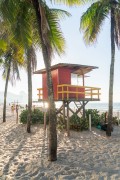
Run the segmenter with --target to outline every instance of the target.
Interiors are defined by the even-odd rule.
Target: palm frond
[[[37,60],[34,46],[32,46],[28,49],[29,53],[27,53],[27,58],[26,56],[27,60],[31,59],[31,66],[33,73],[36,69],[37,65]]]
[[[1,59],[0,57],[0,67],[2,65],[3,61],[2,57]]]
[[[46,17],[48,25],[48,35],[50,43],[51,48],[52,46],[52,50],[53,54],[55,51],[59,56],[62,53],[64,53],[65,47],[65,40],[62,33],[59,22],[62,17],[62,19],[66,17],[66,16],[70,16],[70,13],[69,13],[65,11],[63,11],[59,9],[49,9],[47,6],[45,10],[46,12]]]
[[[13,59],[12,60],[10,71],[10,75],[9,80],[10,80],[12,85],[14,85],[16,81],[16,80],[20,80],[20,74],[17,61]]]
[[[82,4],[86,2],[89,2],[89,0],[49,0],[52,2],[50,3],[59,4],[63,4],[69,6],[76,6],[77,4],[77,6]]]
[[[8,35],[8,39],[5,39],[7,43],[8,40],[8,43],[6,51],[2,53],[2,58],[3,60],[1,64],[3,73],[2,74],[2,75],[4,79],[6,78],[8,69],[10,69],[9,81],[10,80],[13,86],[13,82],[14,83],[16,79],[20,79],[19,67],[23,66],[24,60],[24,49],[12,39],[11,38],[10,40]]]
[[[18,41],[19,42],[21,42],[24,47],[26,47],[32,44],[32,33],[31,14],[30,9],[31,11],[31,4],[27,1],[21,1],[19,2],[19,6],[18,13],[16,15],[15,23],[13,24],[12,29],[14,33],[15,37]]]
[[[50,29],[49,33],[49,37],[51,42],[51,44],[55,50],[59,55],[62,53],[64,53],[65,47],[65,40],[63,36],[62,32],[60,28],[59,21],[59,19],[57,15],[57,11],[51,11],[53,10],[49,11],[47,17],[48,15],[48,21]]]
[[[2,39],[0,39],[0,51],[4,51],[2,52],[6,51],[7,45],[6,41],[5,41]]]
[[[88,44],[93,43],[97,38],[98,33],[100,32],[101,26],[103,22],[107,16],[109,12],[109,1],[106,1],[106,4],[105,1],[99,1],[97,2],[92,4],[88,9],[82,16],[81,18],[80,29],[83,31],[84,35],[84,39],[87,45]]]
[[[7,21],[13,23],[15,19],[15,14],[16,14],[18,10],[18,5],[17,7],[18,3],[19,2],[12,0],[11,1],[5,0],[1,0],[0,3],[0,11],[3,19],[7,19]]]
[[[3,19],[7,21],[10,24],[12,33],[14,34],[14,39],[15,39],[21,44],[26,47],[32,44],[32,22],[31,24],[32,11],[31,13],[32,6],[30,1],[12,0],[10,1],[6,0],[2,0],[0,4],[0,8]]]
[[[56,14],[56,15],[58,19],[65,19],[66,17],[70,17],[72,15],[67,11],[59,9],[52,9],[51,7],[50,11],[51,11]]]

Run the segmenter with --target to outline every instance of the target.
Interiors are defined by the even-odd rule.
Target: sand
[[[67,137],[65,132],[58,132],[58,160],[54,162],[50,162],[47,160],[48,152],[48,143],[47,130],[45,133],[42,125],[36,126],[32,126],[32,133],[30,134],[26,133],[26,129],[25,125],[20,124],[16,124],[15,115],[14,115],[8,117],[6,123],[0,123],[0,180],[63,180],[116,180],[120,180],[120,127],[115,125],[112,137],[108,138],[105,136],[105,132],[97,129],[93,127],[91,132],[88,131],[78,132],[71,131],[70,137]]]

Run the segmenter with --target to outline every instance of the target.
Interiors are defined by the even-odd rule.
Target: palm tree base
[[[3,119],[3,123],[6,122],[6,118],[4,116]]]
[[[48,161],[57,161],[57,158],[54,158],[50,157],[49,156]]]
[[[49,148],[48,161],[57,161],[57,152],[55,147],[55,149],[51,149],[49,146]]]
[[[111,124],[109,124],[107,125],[106,136],[111,136],[112,128]]]
[[[31,133],[31,131],[29,127],[27,127],[27,133]]]

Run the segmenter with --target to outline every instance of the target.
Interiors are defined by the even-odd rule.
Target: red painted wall
[[[53,85],[54,95],[54,99],[57,99],[57,92],[58,78],[58,69],[54,70],[53,69],[52,74]]]
[[[54,95],[54,99],[57,99],[57,85],[60,84],[58,85],[63,84],[71,84],[71,70],[67,68],[63,67],[59,67],[58,69],[52,70],[51,74],[52,72],[53,87]],[[42,80],[43,94],[43,100],[47,100],[48,98],[47,83],[47,77],[45,72],[42,76]],[[70,94],[69,98],[76,98],[76,94]],[[84,94],[81,94],[77,96],[80,98],[84,98]],[[74,91],[75,91],[75,87],[70,87],[69,90]],[[81,92],[84,92],[84,88],[79,88],[80,93]],[[59,98],[62,99],[62,97],[63,96],[59,95]],[[66,93],[65,95],[65,99],[67,97]],[[63,89],[66,90],[68,89]]]
[[[70,69],[63,67],[61,68],[59,68],[58,71],[59,75],[58,80],[59,84],[71,84],[71,73]]]

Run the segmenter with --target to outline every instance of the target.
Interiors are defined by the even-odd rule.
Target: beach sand
[[[16,124],[15,116],[7,117],[7,123],[0,123],[0,180],[63,180],[116,180],[120,180],[120,127],[118,126],[114,127],[112,137],[108,138],[105,136],[105,132],[97,129],[93,127],[91,132],[88,131],[78,132],[71,131],[70,137],[67,137],[65,132],[58,132],[58,150],[57,152],[58,156],[58,160],[54,162],[49,162],[47,158],[48,154],[48,145],[47,130],[45,133],[42,125],[38,126],[32,126],[32,133],[30,134],[26,133],[26,129],[25,125],[20,124]]]

